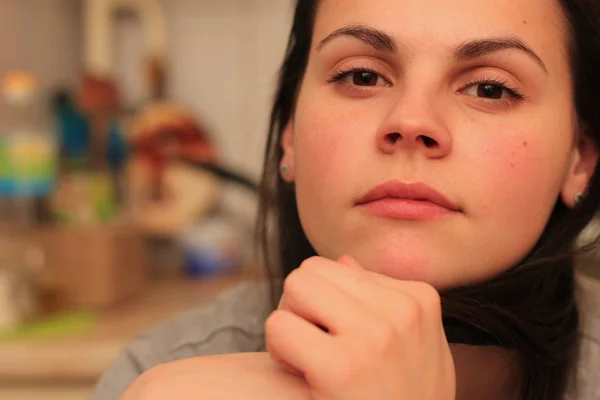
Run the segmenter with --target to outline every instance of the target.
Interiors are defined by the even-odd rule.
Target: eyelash
[[[332,78],[327,82],[331,83],[335,83],[340,81],[349,75],[355,73],[365,72],[374,74],[382,78],[388,82],[390,81],[385,75],[374,69],[367,67],[350,67],[341,70],[335,73]]]
[[[480,85],[490,85],[502,88],[504,90],[515,100],[520,102],[526,99],[526,97],[518,88],[510,86],[505,80],[494,78],[483,78],[474,80],[463,86],[462,91],[470,87]]]
[[[504,80],[491,78],[492,79],[485,78],[473,80],[461,88],[461,91],[473,86],[480,85],[490,85],[499,87],[506,91],[514,100],[520,102],[526,99],[526,97],[518,88],[512,87]],[[390,81],[385,75],[374,69],[366,67],[349,67],[336,72],[328,82],[331,83],[335,83],[339,82],[351,74],[365,72],[374,74],[382,78],[388,82]]]

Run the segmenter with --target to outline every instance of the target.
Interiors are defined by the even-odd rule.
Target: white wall
[[[227,163],[257,178],[260,172],[269,114],[276,76],[287,43],[294,0],[160,0],[165,12],[167,31],[168,93],[173,99],[190,107],[212,131]],[[83,56],[82,45],[83,28],[82,0],[0,0],[0,74],[12,68],[30,68],[40,77],[42,89],[49,90],[61,84],[74,85],[82,73]],[[130,59],[117,61],[117,73],[136,74],[139,81],[141,69],[135,66],[141,55],[130,48],[140,43],[140,31],[130,19],[114,25],[119,43],[114,52],[119,55],[130,54]],[[132,103],[140,96],[139,83],[131,83],[126,89]],[[2,117],[3,108],[0,103],[0,122]]]
[[[268,119],[277,71],[282,60],[289,32],[293,8],[293,0],[161,0],[166,14],[169,79],[168,90],[171,97],[191,107],[206,123],[213,132],[228,164],[245,171],[257,178],[261,170],[263,151],[267,131]]]
[[[0,0],[0,75],[15,68],[24,68],[32,70],[39,78],[42,91],[46,92],[54,89],[60,85],[73,86],[81,72],[81,5],[80,0]],[[7,110],[0,100],[0,123]],[[46,111],[46,104],[42,102],[39,106],[40,110]]]
[[[84,56],[86,68],[94,74],[107,75],[114,75],[115,61],[111,33],[114,33],[114,22],[115,12],[121,10],[127,10],[136,12],[143,23],[144,36],[147,40],[144,44],[144,49],[150,56],[163,56],[166,44],[164,20],[159,0],[78,0],[83,2],[84,35],[85,39]]]
[[[144,103],[150,96],[147,84],[147,73],[144,68],[144,62],[146,61],[144,29],[142,20],[137,15],[127,12],[120,12],[117,15],[113,24],[114,29],[113,38],[114,77],[120,89],[123,103],[125,107],[134,107]]]

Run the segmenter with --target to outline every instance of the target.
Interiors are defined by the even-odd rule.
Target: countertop
[[[179,278],[171,278],[152,283],[137,297],[110,310],[99,312],[97,320],[91,329],[85,333],[57,339],[0,342],[0,382],[11,384],[18,382],[95,382],[125,345],[141,332],[177,313],[209,303],[221,292],[246,278],[241,275],[229,275],[221,277],[193,281]]]

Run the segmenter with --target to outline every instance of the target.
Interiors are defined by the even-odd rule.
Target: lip
[[[356,205],[367,209],[380,216],[401,219],[432,219],[447,214],[461,212],[460,208],[454,204],[438,191],[422,182],[414,183],[405,183],[401,181],[395,180],[380,185],[370,190],[361,198],[357,201]]]

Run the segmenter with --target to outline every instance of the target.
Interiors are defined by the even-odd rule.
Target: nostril
[[[422,140],[426,147],[430,148],[435,147],[437,147],[439,144],[433,139],[429,137],[420,135],[419,138]]]
[[[395,133],[390,133],[387,135],[386,136],[386,140],[392,144],[394,144],[403,138],[402,137],[399,133],[393,132]]]

